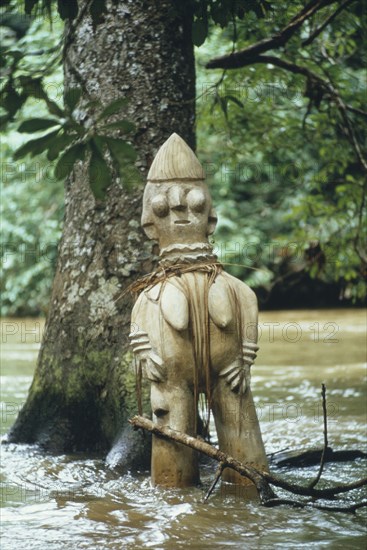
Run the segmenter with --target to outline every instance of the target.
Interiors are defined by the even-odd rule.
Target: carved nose
[[[181,211],[185,211],[187,207],[185,206],[187,205],[182,204],[178,204],[173,206],[170,208],[174,211],[181,212]]]
[[[169,197],[169,202],[171,210],[178,212],[186,211],[187,207],[187,203],[184,192],[183,191],[179,186],[175,186],[170,190]]]

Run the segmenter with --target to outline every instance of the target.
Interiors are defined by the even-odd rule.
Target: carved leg
[[[199,484],[199,473],[197,453],[192,449],[180,444],[153,436],[151,477],[153,485],[162,485],[168,487],[184,487]],[[194,395],[183,382],[183,387],[172,386],[168,383],[151,383],[151,402],[154,422],[161,426],[169,426],[173,429],[181,431],[190,435],[195,435],[194,416]]]
[[[213,392],[212,401],[212,406],[220,449],[240,461],[253,464],[257,468],[264,470],[268,469],[267,461],[261,435],[260,429],[250,388],[242,395],[231,390],[227,382],[223,379],[219,378]],[[251,484],[249,481],[230,469],[225,469],[222,476],[223,480],[244,485]]]

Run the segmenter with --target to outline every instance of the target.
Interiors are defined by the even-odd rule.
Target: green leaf
[[[208,34],[208,22],[207,18],[199,18],[201,19],[197,19],[193,22],[192,31],[192,37],[194,45],[199,47],[200,46],[204,43],[206,38]]]
[[[228,20],[231,15],[230,10],[225,6],[216,4],[212,4],[211,7],[211,16],[214,22],[214,23],[218,24],[223,28],[228,24]]]
[[[75,162],[84,158],[87,146],[83,143],[79,143],[70,147],[60,158],[55,168],[54,174],[57,179],[63,179],[69,175],[73,168]]]
[[[57,5],[58,3],[58,12],[62,20],[66,20],[67,19],[71,20],[75,18],[77,16],[78,12],[78,1],[76,0],[58,0]]]
[[[64,133],[57,136],[53,141],[53,142],[49,148],[47,155],[48,160],[52,161],[56,159],[60,153],[64,150],[71,144],[75,141],[78,136],[77,134],[66,134]]]
[[[238,105],[239,107],[244,108],[244,105],[239,99],[232,95],[226,95],[225,97],[227,101],[231,101]]]
[[[111,154],[112,158],[118,169],[123,185],[126,190],[130,190],[137,184],[141,183],[141,176],[139,172],[133,164],[137,156],[135,149],[128,143],[120,139],[105,137],[105,141]]]
[[[14,160],[17,160],[24,157],[29,154],[33,157],[47,150],[53,143],[53,139],[58,135],[59,129],[39,138],[29,141],[16,150],[13,156]]]
[[[1,96],[0,100],[0,104],[9,114],[9,118],[13,118],[17,111],[22,107],[26,100],[28,96],[24,93],[20,94],[17,92],[11,83],[8,83],[4,89]]]
[[[18,61],[24,57],[24,52],[20,50],[16,49],[14,49],[6,52],[7,55],[12,57],[15,61]]]
[[[6,6],[7,7],[11,2],[11,0],[2,0],[1,4],[3,8],[4,7]]]
[[[30,15],[34,7],[38,2],[38,0],[25,0],[24,5],[25,13],[29,15]]]
[[[23,89],[23,92],[27,94],[28,95],[33,96],[37,98],[39,97],[39,89],[41,88],[42,84],[42,79],[40,78],[33,78],[27,75],[19,75],[18,80]]]
[[[82,92],[80,88],[70,88],[65,94],[65,103],[71,113],[73,112],[80,99]]]
[[[73,119],[69,118],[62,126],[66,134],[67,133],[74,132],[78,134],[80,138],[81,137],[85,137],[88,132],[88,131],[85,127],[78,123]]]
[[[91,144],[91,148],[92,152],[89,165],[89,181],[91,189],[95,198],[99,200],[104,200],[105,198],[107,188],[111,185],[112,181],[111,173],[107,164],[103,156],[98,148],[92,140]]]
[[[129,191],[135,187],[136,187],[142,183],[142,176],[138,169],[134,165],[130,163],[131,164],[125,165],[120,167],[120,177],[122,181],[123,186],[125,190]]]
[[[104,155],[106,145],[105,140],[105,136],[95,135],[93,138],[93,146],[97,147],[102,156]]]
[[[106,11],[107,9],[106,4],[106,0],[93,0],[89,10],[92,20],[93,29],[95,30],[96,26],[103,21],[103,15]]]
[[[10,119],[9,115],[1,115],[0,118],[0,131],[4,131],[6,128],[7,124],[10,120]]]
[[[102,126],[101,129],[112,129],[110,130],[117,129],[121,130],[125,133],[133,132],[136,128],[134,124],[126,120],[122,120],[114,122]]]
[[[66,118],[66,113],[58,106],[56,102],[50,99],[43,87],[42,81],[39,79],[30,79],[28,82],[29,91],[27,90],[29,94],[39,100],[42,99],[46,104],[48,109],[51,114],[61,118]]]
[[[60,124],[61,123],[57,120],[37,118],[33,118],[35,119],[30,119],[25,121],[18,127],[17,131],[23,133],[33,133],[38,131],[42,131]]]
[[[227,101],[225,97],[219,96],[219,103],[226,119],[228,119]]]
[[[16,35],[17,40],[19,40],[25,36],[28,31],[32,21],[31,17],[24,13],[22,13],[20,9],[18,13],[13,13],[6,11],[0,14],[0,25],[5,26],[13,30]],[[4,8],[5,1],[3,0],[0,3],[1,7]],[[12,52],[7,51],[7,55],[12,55]],[[11,8],[14,9],[14,6]],[[23,58],[23,52],[22,55]]]
[[[116,138],[104,137],[105,141],[109,149],[114,160],[120,165],[125,164],[128,162],[132,162],[136,160],[137,154],[134,148],[124,140]]]
[[[106,106],[98,118],[98,120],[100,120],[108,117],[118,112],[124,107],[126,107],[130,99],[126,98],[120,98],[116,100],[115,100]]]

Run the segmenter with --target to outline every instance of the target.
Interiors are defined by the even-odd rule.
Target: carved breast
[[[181,373],[186,372],[189,379],[191,379],[194,365],[198,366],[200,373],[204,369],[205,357],[210,357],[210,362],[213,372],[219,371],[237,357],[241,350],[241,338],[238,331],[241,313],[237,305],[237,294],[226,274],[219,274],[209,288],[207,274],[200,272],[186,273],[180,277],[173,277],[163,283],[159,283],[149,290],[141,293],[133,311],[133,319],[137,327],[148,334],[151,345],[169,368],[178,369]]]
[[[210,287],[208,297],[208,301],[209,315],[214,324],[219,328],[223,329],[229,326],[234,316],[233,306],[230,293],[230,290],[227,282],[223,276],[218,276],[215,281]]]
[[[178,331],[182,331],[188,328],[189,322],[189,304],[184,292],[172,284],[167,282],[164,287],[160,301],[161,309],[164,318],[171,327]]]

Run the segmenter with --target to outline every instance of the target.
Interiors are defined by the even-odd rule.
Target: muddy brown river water
[[[215,472],[207,466],[202,468],[202,487],[172,490],[151,487],[148,473],[121,476],[106,469],[103,457],[78,455],[50,456],[31,446],[1,445],[1,452],[1,537],[1,550],[132,549],[150,548],[157,549],[298,549],[303,546],[308,549],[365,549],[367,545],[366,530],[367,513],[365,508],[355,515],[309,509],[277,508],[262,508],[258,502],[244,502],[240,491],[221,485],[205,505],[202,500]],[[366,311],[351,310],[334,310],[269,312],[260,316],[260,352],[253,370],[252,385],[266,449],[269,454],[284,449],[304,449],[323,445],[322,409],[320,394],[321,382],[326,383],[329,418],[329,444],[335,449],[360,449],[366,452]],[[36,360],[43,321],[35,319],[2,319],[1,386],[1,435],[5,435],[26,397]],[[348,463],[326,464],[323,479],[336,483],[351,481],[366,475],[366,460],[359,459]],[[319,469],[315,466],[303,469],[271,469],[289,480],[306,483]],[[360,488],[347,498],[356,500],[366,499],[366,491]]]

